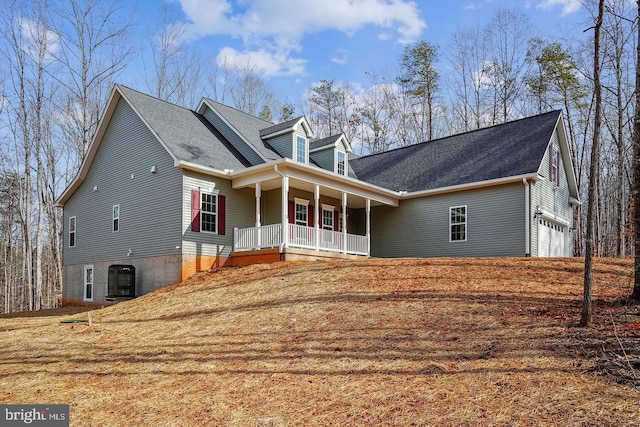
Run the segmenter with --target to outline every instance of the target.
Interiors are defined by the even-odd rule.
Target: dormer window
[[[307,139],[301,136],[297,136],[296,138],[295,151],[294,149],[295,160],[302,163],[307,163]]]
[[[336,168],[337,168],[336,172],[341,175],[346,175],[347,168],[346,165],[346,153],[342,151],[337,151],[337,161]]]

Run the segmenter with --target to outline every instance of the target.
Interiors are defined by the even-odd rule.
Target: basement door
[[[538,228],[538,257],[563,257],[567,256],[565,250],[567,227],[544,219],[539,219]]]

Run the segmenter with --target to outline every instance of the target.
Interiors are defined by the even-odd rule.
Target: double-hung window
[[[114,232],[118,232],[119,230],[120,209],[120,205],[114,205],[112,211],[112,231]]]
[[[295,150],[294,154],[295,156],[295,160],[302,163],[307,163],[307,139],[301,136],[297,136],[296,139]]]
[[[554,146],[550,145],[549,150],[550,181],[559,186],[560,184],[560,154],[558,150]]]
[[[308,226],[308,209],[309,201],[295,198],[295,224],[299,225]]]
[[[217,229],[216,225],[217,223],[216,218],[218,213],[217,208],[218,205],[217,194],[201,192],[201,208],[200,213],[201,225],[200,230],[206,232],[217,233]]]
[[[68,234],[69,238],[69,247],[71,248],[76,246],[76,218],[77,217],[73,216],[69,218],[69,230]]]
[[[346,153],[342,151],[337,151],[337,173],[341,175],[346,175]]]
[[[467,241],[467,207],[465,206],[450,207],[450,217],[449,221],[450,237],[450,242],[459,241]]]
[[[322,229],[332,231],[334,230],[334,217],[335,207],[327,205],[322,205]]]

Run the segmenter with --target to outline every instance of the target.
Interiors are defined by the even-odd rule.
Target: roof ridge
[[[145,93],[138,90],[122,84],[116,82],[115,86],[119,89],[123,88],[131,91],[143,96],[163,103],[168,104],[174,107],[180,108],[189,111],[194,112],[196,111],[190,108],[180,105],[167,100],[162,99]]]
[[[270,125],[266,127],[277,125],[272,122],[269,121],[245,112],[233,106],[228,105],[214,100],[208,97],[203,98],[213,103],[224,107],[230,109],[247,116],[257,120],[259,120]]]
[[[450,138],[457,137],[480,131],[488,130],[494,128],[512,124],[526,120],[530,120],[538,117],[555,113],[560,113],[563,111],[558,109],[557,110],[553,110],[531,116],[523,117],[506,122],[466,131],[465,132],[457,133],[434,139],[400,147],[396,147],[392,149],[359,157],[358,159],[363,159],[371,157],[414,147],[422,146],[431,143],[439,142]]]

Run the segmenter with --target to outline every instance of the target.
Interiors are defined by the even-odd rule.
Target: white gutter
[[[234,171],[229,169],[225,169],[224,171],[216,169],[190,162],[182,161],[175,162],[174,166],[182,169],[189,170],[202,173],[209,175],[230,179],[232,174]]]
[[[530,246],[531,224],[530,199],[530,188],[528,180],[524,177],[522,180],[525,189],[524,193],[525,199],[525,256],[530,258],[531,254]]]
[[[456,185],[427,190],[413,192],[406,194],[403,192],[399,192],[402,199],[408,199],[428,196],[454,192],[494,186],[510,183],[516,183],[522,181],[523,179],[535,181],[539,181],[541,179],[537,172],[527,174],[476,182]]]

